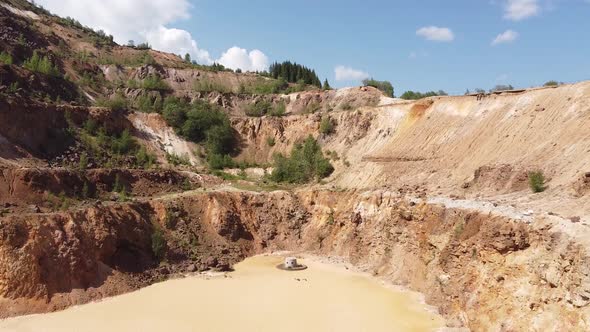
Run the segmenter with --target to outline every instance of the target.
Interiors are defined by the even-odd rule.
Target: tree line
[[[321,88],[322,84],[315,71],[302,65],[288,61],[280,63],[276,62],[272,64],[269,68],[269,75],[275,79],[279,79],[281,78],[291,83],[295,83],[304,82],[305,84],[312,85]]]

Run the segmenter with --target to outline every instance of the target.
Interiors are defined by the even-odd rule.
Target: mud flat
[[[326,263],[310,257],[300,260],[310,268],[303,271],[283,271],[275,268],[284,258],[277,256],[256,256],[237,265],[234,273],[213,275],[202,275],[163,282],[136,292],[55,313],[19,317],[0,321],[0,331],[236,331],[433,331],[445,325],[443,319],[424,306],[416,294],[393,289],[366,275],[351,271],[340,265]]]

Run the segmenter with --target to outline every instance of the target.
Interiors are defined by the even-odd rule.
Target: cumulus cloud
[[[264,53],[256,49],[249,52],[245,49],[234,46],[223,53],[218,62],[226,67],[234,69],[240,69],[246,71],[263,71],[267,69],[269,65],[269,59]]]
[[[515,41],[518,37],[520,35],[516,32],[512,30],[506,30],[506,31],[498,35],[492,42],[493,46],[504,43],[509,43]]]
[[[189,31],[167,27],[172,23],[181,20],[190,18],[191,4],[188,0],[52,0],[36,0],[35,2],[61,16],[69,16],[78,20],[83,24],[96,29],[102,29],[108,34],[112,34],[116,42],[125,45],[129,40],[133,40],[137,43],[145,41],[151,44],[154,49],[182,55],[189,53],[193,59],[202,64],[212,64],[215,60],[233,69],[238,69],[232,65],[245,63],[250,66],[241,69],[248,70],[265,70],[268,66],[268,60],[264,54],[258,50],[251,51],[246,58],[250,61],[246,61],[232,48],[224,53],[220,59],[216,60],[205,50],[200,47]],[[239,57],[238,61],[233,57]]]
[[[337,66],[334,71],[335,71],[335,79],[338,81],[359,81],[364,79],[369,78],[370,75],[366,72],[359,70],[354,69],[350,67],[344,66]]]
[[[116,41],[121,44],[126,44],[128,40],[144,41],[146,32],[152,32],[160,27],[175,21],[189,18],[190,4],[188,0],[151,0],[147,1],[141,0],[103,0],[99,1],[91,0],[35,0],[39,4],[61,16],[68,16],[73,17],[82,23],[96,29],[101,29],[114,36]]]
[[[450,42],[454,40],[454,35],[451,29],[443,27],[431,26],[423,27],[417,30],[416,33],[419,36],[423,37],[428,40],[442,42]]]
[[[162,26],[160,26],[155,29],[146,32],[145,36],[154,49],[177,54],[183,55],[187,53],[191,54],[192,59],[196,60],[199,64],[210,64],[213,62],[208,51],[198,48],[197,43],[192,37],[190,33],[184,30],[169,28]]]
[[[507,0],[505,7],[505,11],[504,18],[514,21],[518,21],[537,15],[540,11],[539,0]]]

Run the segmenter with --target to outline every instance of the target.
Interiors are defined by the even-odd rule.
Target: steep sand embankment
[[[334,111],[323,115],[315,114],[280,118],[253,118],[235,119],[234,123],[244,142],[240,158],[261,163],[269,162],[274,152],[288,152],[293,145],[310,134],[319,138],[325,150],[335,151],[339,157],[334,162],[337,172],[329,179],[330,185],[340,188],[368,189],[383,187],[421,192],[425,194],[472,198],[481,197],[509,204],[516,203],[527,207],[560,214],[564,217],[590,215],[590,202],[586,193],[589,188],[586,173],[590,171],[590,134],[587,129],[590,125],[590,81],[551,89],[540,89],[518,93],[509,93],[487,96],[482,101],[473,96],[438,97],[412,102],[390,100],[388,105],[377,107],[367,107],[354,111]],[[527,171],[542,170],[548,179],[546,192],[534,196],[528,189]],[[328,136],[319,134],[319,124],[322,116],[330,116],[336,124],[336,132]],[[266,145],[266,137],[273,137],[277,143],[273,148]]]

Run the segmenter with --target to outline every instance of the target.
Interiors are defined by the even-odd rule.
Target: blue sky
[[[511,84],[517,87],[539,85],[549,80],[569,82],[590,79],[590,0],[463,0],[397,1],[305,0],[286,2],[263,0],[240,1],[228,0],[176,0],[189,15],[176,14],[157,23],[167,28],[186,31],[197,44],[199,50],[206,50],[210,59],[222,59],[221,55],[230,47],[237,46],[245,52],[256,49],[263,52],[269,62],[291,60],[316,69],[321,78],[327,78],[334,87],[358,85],[358,79],[336,81],[335,67],[344,66],[393,83],[397,94],[407,90],[425,91],[442,89],[454,94],[462,94],[466,89],[481,88],[488,89],[497,84]],[[59,14],[76,14],[58,6],[59,0],[44,0],[40,3]],[[173,51],[175,46],[168,41],[164,42],[152,35],[145,37],[156,46]],[[85,24],[103,27],[102,21],[90,16]],[[105,26],[118,39],[118,26]],[[493,39],[504,33],[499,43],[492,45]],[[422,34],[417,33],[420,28],[437,27],[424,30]],[[356,78],[364,76],[357,72]]]

